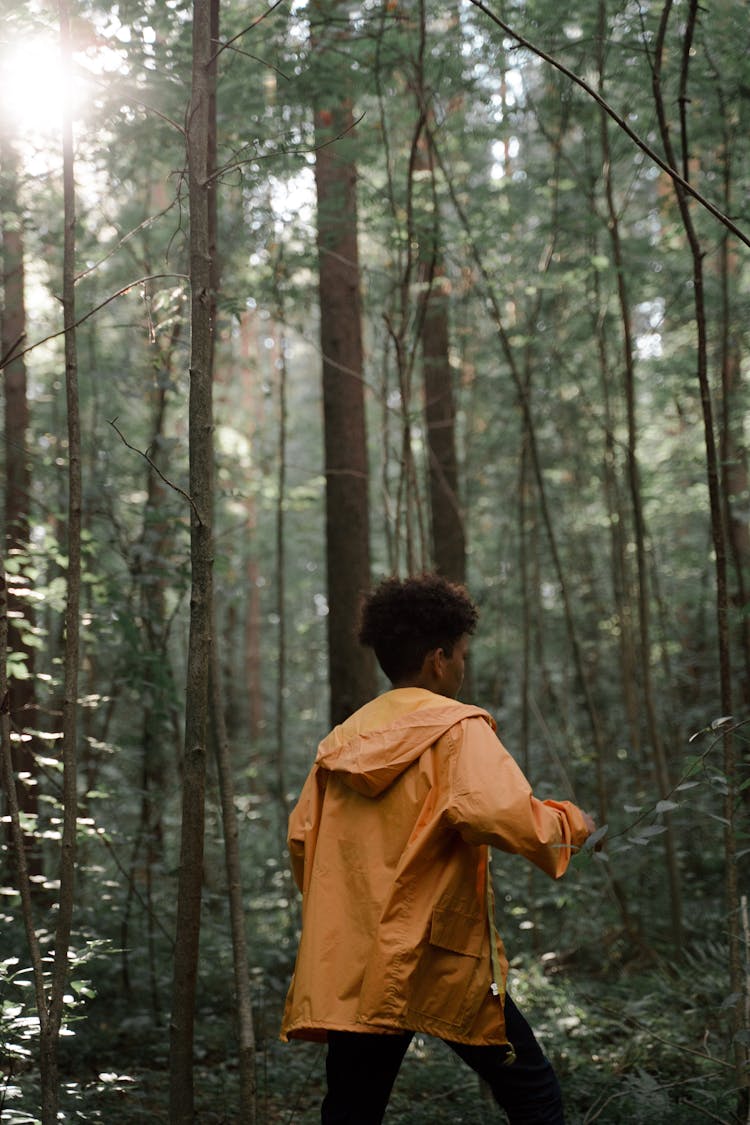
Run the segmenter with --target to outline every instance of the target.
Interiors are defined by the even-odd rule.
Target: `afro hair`
[[[362,605],[359,636],[360,643],[373,649],[383,672],[393,684],[420,672],[426,654],[440,647],[451,657],[454,646],[463,635],[474,633],[479,612],[464,587],[435,574],[427,573],[402,579],[395,577],[386,578],[365,598]]]

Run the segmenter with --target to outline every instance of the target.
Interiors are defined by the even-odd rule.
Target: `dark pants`
[[[475,1046],[445,1041],[451,1049],[488,1083],[496,1102],[506,1111],[511,1125],[563,1125],[564,1119],[560,1088],[554,1070],[538,1045],[530,1026],[506,994],[505,1011],[507,1035],[516,1053],[516,1061],[505,1066],[506,1049],[495,1046]],[[413,1034],[409,1032],[392,1035],[345,1032],[329,1032],[326,1068],[328,1089],[321,1111],[322,1125],[378,1125],[382,1121],[394,1081]]]

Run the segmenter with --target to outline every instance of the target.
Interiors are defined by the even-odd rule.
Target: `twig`
[[[151,907],[134,884],[132,888],[134,896],[145,913],[150,916],[170,945],[174,946],[174,936],[166,928],[158,915]],[[102,830],[98,829],[95,834],[97,839],[106,848],[119,872],[132,884],[132,879],[118,855],[110,839]]]
[[[310,148],[301,148],[279,149],[272,152],[254,155],[241,160],[230,162],[217,169],[205,179],[205,184],[210,185],[213,181],[222,177],[228,172],[238,169],[249,163],[276,158],[280,156],[300,156],[315,153],[333,144],[354,130],[363,119],[365,115],[364,110],[360,115],[335,136]]]
[[[625,1016],[626,1021],[645,1033],[649,1036],[673,1050],[688,1054],[729,1070],[734,1070],[734,1065],[726,1060],[681,1044],[674,1043],[655,1032],[647,1025],[631,1016]],[[622,1013],[609,1012],[617,1018],[622,1020]]]
[[[606,1107],[612,1102],[627,1096],[630,1091],[626,1089],[610,1094],[597,1108],[596,1104],[589,1109],[583,1119],[583,1125],[588,1125],[598,1119]],[[655,1091],[659,1092],[701,1081],[700,1075],[656,1085]],[[716,1117],[706,1110],[702,1110],[705,1114],[723,1125],[732,1125],[727,1119]],[[690,1103],[683,1102],[680,1104],[689,1104],[694,1108],[699,1109],[703,1108]]]
[[[257,55],[232,45],[231,49],[234,53],[250,59],[261,64],[274,72],[286,81],[291,81],[291,78],[279,67],[267,60]]]
[[[136,279],[109,296],[103,301],[75,320],[73,324],[68,326],[68,330],[78,327],[103,308],[116,299],[126,294],[135,287],[150,281],[168,278],[177,278],[188,281],[190,276],[182,273],[164,273],[146,276]],[[65,334],[66,329],[63,328],[29,345],[11,358],[14,360],[25,355],[36,348]],[[0,371],[7,365],[9,360],[6,355],[0,362]]]
[[[180,487],[169,480],[161,471],[147,452],[139,450],[128,441],[116,424],[117,418],[108,421],[127,448],[143,457],[151,467],[168,487],[172,489],[184,497],[191,506],[196,518],[201,526],[203,526],[203,521],[192,498]]]
[[[152,223],[165,216],[177,203],[177,198],[175,198],[164,208],[160,211],[149,216],[136,226],[122,236],[114,247],[102,258],[76,275],[76,283],[88,275],[96,270],[113,256],[131,238],[140,231]]]
[[[214,62],[223,51],[231,46],[239,39],[257,26],[278,8],[285,0],[275,0],[275,2],[255,20],[249,25],[230,39],[222,43],[218,50],[211,56],[208,62],[209,67]]]
[[[10,346],[6,353],[0,357],[0,371],[8,364],[23,355],[24,351],[14,355],[15,350],[25,337],[26,333],[22,332],[14,342]]]
[[[707,1109],[697,1104],[686,1099],[683,1099],[681,1104],[689,1107],[704,1115],[706,1117],[713,1121],[719,1122],[723,1125],[731,1125],[731,1123],[728,1119],[718,1116]]]
[[[559,71],[587,93],[615,122],[637,146],[677,184],[745,244],[750,248],[750,236],[746,234],[714,204],[689,183],[676,169],[648,145],[589,83],[548,53],[535,45],[515,31],[486,6],[483,0],[471,0],[472,4],[487,15],[491,20],[520,45],[524,47]]]
[[[698,762],[703,762],[711,753],[716,746],[726,734],[730,734],[749,723],[750,719],[744,719],[731,726],[723,726],[720,733],[702,754],[689,767],[660,801],[667,800],[675,794],[694,772]],[[613,840],[628,833],[646,817],[656,810],[656,804],[645,809],[629,824],[620,831],[609,836],[609,840]],[[691,743],[698,735],[693,735],[690,739]]]

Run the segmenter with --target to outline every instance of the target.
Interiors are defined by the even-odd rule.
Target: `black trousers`
[[[504,1065],[507,1055],[505,1048],[494,1046],[475,1046],[445,1041],[452,1050],[488,1083],[496,1102],[506,1111],[511,1125],[565,1125],[560,1087],[550,1062],[544,1055],[528,1023],[506,993],[505,1012],[507,1035],[516,1053],[513,1064]],[[322,1125],[380,1125],[400,1066],[413,1034],[408,1032],[391,1035],[345,1032],[329,1032],[326,1067],[328,1091],[322,1105],[321,1116]]]

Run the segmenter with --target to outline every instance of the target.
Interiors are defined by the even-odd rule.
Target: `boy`
[[[572,855],[595,828],[591,818],[569,802],[537,801],[521,771],[497,738],[488,712],[458,702],[469,638],[476,626],[478,611],[464,589],[434,574],[382,582],[364,601],[359,641],[372,648],[392,687],[335,728],[322,743],[290,820],[288,841],[294,876],[303,896],[303,923],[297,962],[284,1013],[282,1036],[326,1041],[328,1091],[322,1106],[322,1125],[379,1125],[401,1062],[414,1031],[439,1036],[486,1081],[513,1125],[562,1125],[563,1114],[559,1083],[531,1030],[505,990],[508,963],[494,924],[488,846],[523,855],[556,879],[564,873]]]

